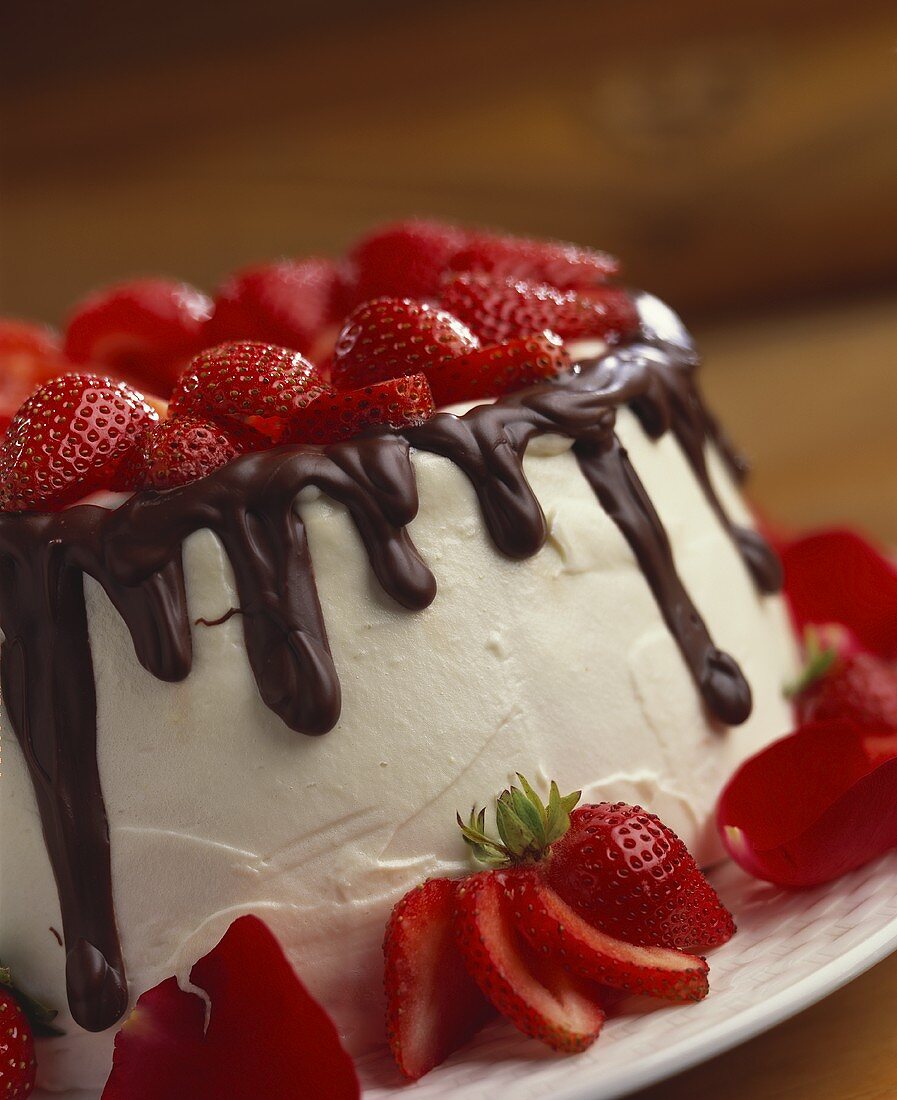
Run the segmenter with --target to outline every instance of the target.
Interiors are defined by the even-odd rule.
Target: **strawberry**
[[[464,881],[457,888],[455,927],[457,942],[469,971],[491,1003],[522,1032],[547,1044],[557,1051],[576,1052],[584,1050],[595,1041],[605,1020],[601,989],[573,975],[553,959],[527,947],[515,926],[516,922],[511,913],[502,872],[484,871]]]
[[[679,951],[716,946],[727,941],[735,932],[734,922],[680,839],[655,816],[635,806],[602,803],[575,808],[579,792],[562,798],[553,782],[547,808],[524,777],[519,777],[522,789],[512,787],[500,795],[495,812],[501,841],[492,840],[485,832],[485,811],[472,815],[468,823],[458,822],[475,858],[492,866],[535,865],[545,883],[585,921],[599,931],[631,945]]]
[[[294,1097],[321,1100],[359,1100],[360,1090],[352,1061],[342,1047],[333,1021],[305,989],[267,925],[252,915],[236,919],[215,948],[193,966],[189,982],[207,995],[210,1009],[196,993],[182,990],[173,976],[142,995],[116,1037],[112,1070],[101,1100],[253,1100]]]
[[[405,1076],[414,1081],[436,1066],[473,1036],[491,1013],[490,1006],[467,971],[455,940],[453,925],[457,883],[446,879],[431,879],[409,892],[397,903],[389,919],[384,942],[388,1040],[397,1064]]]
[[[246,268],[230,276],[216,294],[213,314],[207,329],[208,345],[237,340],[261,341],[295,349],[307,355],[312,352],[326,327],[342,316],[338,302],[340,273],[332,260],[311,258],[300,261],[284,260],[276,263]]]
[[[150,424],[142,433],[123,463],[119,474],[118,483],[122,488],[133,489],[151,488],[162,490],[185,484],[205,476],[238,456],[244,449],[240,439],[215,422],[188,416],[182,416]],[[260,447],[267,443],[265,437],[258,435]]]
[[[840,658],[832,651],[822,651],[831,653],[834,659],[812,679],[805,679],[795,695],[795,705],[800,724],[836,719],[850,721],[864,730],[897,731],[897,664],[870,653],[859,653]]]
[[[0,324],[0,435],[5,431],[18,408],[39,384],[64,372],[67,368],[61,354],[57,337],[50,329],[37,325],[10,319],[1,319]]]
[[[426,376],[422,374],[413,374],[350,390],[322,395],[292,418],[283,437],[283,442],[299,442],[323,445],[347,439],[370,427],[387,427],[398,429],[420,425],[435,413],[433,397]]]
[[[335,389],[351,389],[409,374],[435,371],[479,347],[479,342],[461,321],[442,310],[407,298],[380,297],[362,304],[349,316],[337,340],[333,355],[331,379]]]
[[[537,240],[480,233],[470,236],[466,245],[451,258],[448,267],[455,272],[482,272],[501,278],[521,279],[539,283],[547,283],[561,289],[579,289],[600,284],[618,271],[617,260],[605,253],[583,248],[566,242]]]
[[[596,338],[612,342],[638,327],[638,317],[631,298],[621,289],[604,286],[597,288],[587,297],[572,290],[562,291],[550,285],[469,273],[456,275],[445,282],[440,295],[440,306],[464,322],[484,344],[495,344],[511,338],[527,336],[550,330],[565,340]]]
[[[474,350],[461,357],[430,366],[426,371],[437,406],[496,397],[524,387],[552,380],[561,373],[571,368],[571,361],[559,338],[552,333],[546,332]]]
[[[386,226],[361,239],[349,253],[349,263],[355,277],[349,282],[352,305],[383,296],[418,298],[433,298],[437,296],[441,277],[451,258],[466,242],[466,234],[457,228],[432,221],[412,220]]]
[[[64,353],[73,364],[98,364],[144,389],[167,396],[185,363],[206,344],[206,327],[213,309],[211,300],[188,284],[157,278],[149,278],[109,287],[85,299],[71,315],[65,334]]]
[[[97,490],[115,486],[120,465],[142,431],[159,417],[149,403],[129,385],[91,374],[67,374],[45,383],[21,406],[0,446],[0,511],[58,510]]]
[[[13,995],[0,987],[0,1095],[5,1100],[26,1100],[34,1089],[36,1074],[36,1064],[33,1035],[25,1014]]]
[[[290,419],[329,389],[318,370],[297,351],[258,342],[231,342],[208,350],[195,357],[179,378],[170,401],[169,410],[171,416],[191,415],[215,420],[226,426],[250,427],[277,443],[282,438]]]

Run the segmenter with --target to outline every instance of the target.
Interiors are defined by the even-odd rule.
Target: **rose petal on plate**
[[[718,801],[717,822],[723,842],[733,859],[751,875],[783,886],[802,887],[828,882],[864,864],[897,845],[897,757],[881,752],[897,750],[893,733],[889,742],[875,738],[846,722],[832,721],[805,726],[776,742],[745,762],[730,780]]]
[[[897,658],[897,567],[875,547],[855,532],[845,528],[833,528],[812,533],[785,544],[781,549],[785,578],[785,590],[798,630],[810,624],[839,623],[851,630],[863,647],[887,659]]]

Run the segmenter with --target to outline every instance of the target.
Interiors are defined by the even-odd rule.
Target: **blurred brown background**
[[[0,0],[0,311],[54,321],[90,286],[138,273],[174,273],[210,289],[227,269],[259,258],[339,249],[371,222],[415,212],[586,241],[621,254],[631,283],[653,288],[683,312],[701,338],[711,399],[755,461],[753,492],[772,517],[799,525],[846,519],[897,545],[897,10],[893,0],[478,0],[425,3],[348,0],[154,1]],[[646,1100],[692,1095],[841,1100],[897,1096],[892,1017],[897,959],[892,959],[835,997],[752,1044],[645,1094]]]
[[[707,0],[453,0],[449,3],[258,0],[114,2],[0,0],[0,249],[0,310],[57,321],[71,302],[93,285],[144,271],[176,274],[209,288],[232,266],[275,255],[337,250],[371,222],[408,213],[431,214],[593,243],[623,255],[629,280],[666,296],[697,330],[707,357],[706,384],[712,399],[755,461],[754,494],[774,516],[804,524],[839,518],[861,523],[883,538],[897,541],[897,215],[897,11],[892,0],[752,0],[723,5]]]

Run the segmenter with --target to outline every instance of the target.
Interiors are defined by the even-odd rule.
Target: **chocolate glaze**
[[[234,569],[248,657],[262,699],[289,727],[304,734],[321,735],[333,728],[340,714],[340,685],[330,650],[297,495],[313,486],[348,509],[381,587],[411,612],[426,607],[436,596],[436,582],[406,530],[419,508],[411,448],[443,455],[462,470],[475,488],[487,529],[498,550],[518,560],[538,553],[546,538],[545,518],[524,474],[523,455],[532,437],[556,433],[572,439],[580,469],[599,501],[629,543],[708,711],[723,723],[738,724],[751,713],[750,689],[735,661],[716,647],[677,573],[666,533],[614,430],[617,408],[628,404],[652,438],[673,431],[715,513],[738,547],[760,591],[772,592],[780,582],[777,560],[760,537],[731,523],[713,488],[705,463],[705,441],[720,438],[699,397],[694,377],[696,356],[678,332],[670,339],[648,327],[638,340],[579,366],[556,383],[533,387],[458,416],[444,413],[402,435],[379,430],[327,449],[300,445],[242,457],[203,480],[170,491],[138,493],[115,512],[84,504],[56,514],[0,515],[0,624],[4,633],[0,678],[8,712],[31,773],[61,903],[69,1004],[75,1020],[90,1031],[110,1027],[125,1012],[128,994],[113,905],[108,827],[97,765],[96,701],[83,583],[85,573],[101,585],[127,625],[140,663],[161,680],[180,681],[191,671],[192,645],[182,565],[183,540],[206,527],[219,537]]]

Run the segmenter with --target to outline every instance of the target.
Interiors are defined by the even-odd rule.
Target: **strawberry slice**
[[[469,273],[454,276],[445,282],[440,295],[440,306],[464,322],[484,344],[496,344],[509,339],[551,331],[565,340],[592,338],[613,342],[638,328],[639,319],[631,297],[619,288],[604,286],[597,288],[587,297],[572,290],[562,291],[550,285]]]
[[[433,221],[411,220],[382,227],[360,240],[349,253],[349,260],[354,276],[350,284],[351,302],[355,305],[380,296],[418,298],[433,298],[437,296],[441,277],[451,258],[466,242],[466,234],[455,227]]]
[[[358,1100],[360,1089],[352,1060],[342,1048],[335,1026],[321,1006],[311,998],[268,928],[253,915],[236,919],[217,946],[191,969],[190,982],[208,994],[210,1005],[206,1027],[206,1007],[199,995],[181,990],[173,977],[143,995],[115,1039],[113,1067],[101,1100],[259,1100],[263,1097],[298,1097],[320,1100]]]
[[[291,348],[308,355],[316,348],[324,330],[343,315],[339,301],[341,282],[337,265],[328,259],[310,258],[301,261],[285,260],[276,263],[246,268],[231,275],[216,294],[213,315],[208,325],[207,336],[209,345],[238,340],[260,341]]]
[[[434,372],[480,346],[475,336],[456,318],[442,310],[411,299],[382,297],[362,304],[349,316],[337,340],[333,355],[331,378],[335,389],[351,389],[409,374]]]
[[[185,363],[206,344],[206,326],[213,309],[211,300],[189,284],[158,278],[150,278],[114,286],[93,294],[76,307],[65,332],[64,353],[71,362],[78,364],[98,364],[142,388],[167,396]]]
[[[319,371],[297,351],[258,342],[243,341],[224,344],[206,351],[195,357],[179,378],[169,405],[170,416],[191,415],[215,420],[227,426],[248,427],[279,443],[290,419],[329,389]]]
[[[260,449],[268,443],[266,437],[257,434],[258,448],[247,448],[241,439],[215,422],[189,416],[182,416],[151,424],[141,435],[123,463],[118,478],[119,487],[126,489],[150,488],[162,490],[185,484],[205,476],[224,465],[247,449]]]
[[[39,384],[65,372],[68,368],[60,352],[58,337],[49,328],[11,319],[0,319],[0,436],[7,429],[16,411]]]
[[[474,1035],[491,1014],[491,1007],[467,971],[456,942],[453,925],[457,882],[445,879],[431,879],[406,894],[393,909],[387,928],[384,942],[388,1040],[398,1066],[406,1077],[416,1080],[440,1063]]]
[[[397,430],[422,424],[435,413],[435,406],[429,384],[424,374],[414,374],[351,390],[322,395],[292,418],[283,437],[284,442],[304,443],[324,445],[346,440],[368,428],[377,427],[389,427]]]
[[[43,384],[19,409],[0,447],[0,511],[41,510],[57,511],[94,491],[116,486],[120,465],[144,429],[159,418],[154,408],[131,386],[92,374],[67,374]]]
[[[510,913],[503,872],[483,871],[458,885],[455,927],[457,942],[469,971],[493,1006],[524,1033],[561,1052],[577,1052],[585,1049],[597,1039],[606,1016],[602,1001],[603,991],[569,972],[549,957],[529,949],[519,934]]]
[[[718,946],[728,941],[735,932],[735,923],[681,839],[655,816],[636,806],[600,803],[579,807],[570,814],[570,828],[552,845],[550,858],[543,862],[546,880],[553,890],[583,918],[606,934],[635,945],[662,947],[685,951]]]
[[[449,268],[455,271],[470,271],[487,273],[499,278],[521,279],[539,283],[547,283],[562,289],[578,289],[599,285],[618,272],[618,264],[615,258],[605,253],[584,248],[565,242],[536,240],[507,236],[477,234],[470,237],[467,244],[451,258]]]
[[[535,950],[539,950],[581,976],[622,991],[683,1002],[703,999],[708,991],[708,966],[702,958],[666,948],[636,946],[603,933],[578,915],[544,880],[539,871],[520,869],[512,872],[498,872],[510,902],[515,926]]]
[[[558,337],[549,332],[471,351],[465,356],[430,365],[426,371],[437,406],[497,397],[524,387],[551,380],[572,367],[570,358]]]

